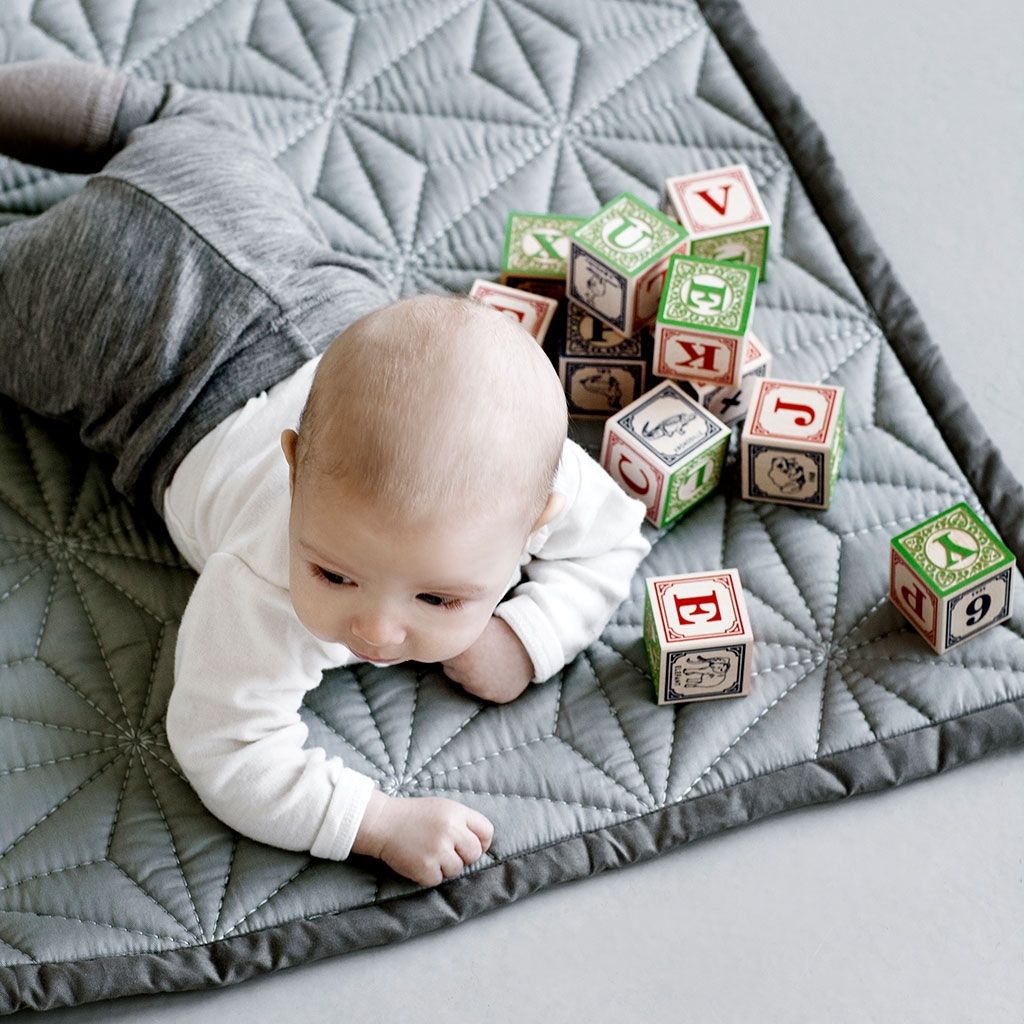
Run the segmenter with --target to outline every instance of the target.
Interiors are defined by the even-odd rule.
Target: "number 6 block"
[[[961,502],[890,539],[890,599],[933,649],[940,654],[1011,616],[1014,556],[965,503]]]

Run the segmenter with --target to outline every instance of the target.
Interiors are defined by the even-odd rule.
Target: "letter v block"
[[[658,705],[744,696],[751,691],[753,639],[738,570],[731,568],[715,572],[645,578],[644,645]]]
[[[756,267],[684,255],[673,255],[669,262],[667,276],[656,318],[653,372],[658,376],[737,388],[741,386],[747,333],[754,306],[757,275]]]
[[[628,192],[623,192],[577,228],[571,237],[567,284],[567,296],[621,334],[631,338],[652,321],[657,312],[669,258],[674,253],[687,251],[688,239],[683,227]]]
[[[600,461],[601,465],[629,496],[641,500],[646,507],[646,519],[657,528],[666,527],[702,500],[717,487],[731,436],[730,429],[690,397],[673,381],[666,381],[642,395],[605,422]]]
[[[690,254],[723,261],[735,261],[758,267],[759,281],[765,278],[770,227],[769,217],[747,166],[739,164],[692,174],[666,178],[662,209],[686,228],[690,237]]]
[[[826,509],[830,504],[844,450],[845,388],[838,386],[765,378],[754,380],[749,409],[740,438],[741,495],[744,499],[794,505],[815,509]]]
[[[1012,615],[1014,556],[966,503],[961,502],[892,538],[890,544],[890,600],[939,655]]]

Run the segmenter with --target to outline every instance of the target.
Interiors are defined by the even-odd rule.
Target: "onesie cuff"
[[[518,594],[499,604],[493,614],[507,622],[521,640],[533,663],[535,671],[531,683],[542,683],[552,676],[565,665],[564,651],[557,633],[545,614],[532,598],[525,594]]]
[[[330,802],[324,816],[323,823],[310,849],[310,853],[314,856],[337,861],[345,860],[349,856],[376,782],[369,776],[346,767],[337,782]]]

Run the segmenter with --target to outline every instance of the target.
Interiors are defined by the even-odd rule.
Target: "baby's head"
[[[324,351],[296,431],[284,430],[281,440],[290,473],[290,589],[293,605],[306,628],[325,641],[342,643],[367,661],[444,661],[466,650],[481,633],[509,584],[530,535],[559,513],[565,498],[551,489],[567,434],[567,407],[561,383],[540,345],[513,319],[466,297],[420,295],[393,303],[354,322]]]

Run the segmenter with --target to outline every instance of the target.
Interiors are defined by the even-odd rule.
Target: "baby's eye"
[[[314,564],[309,562],[311,574],[322,581],[334,586],[340,586],[351,582],[347,577],[333,573]],[[455,598],[445,598],[438,595],[424,594],[419,597],[426,599],[425,603],[448,610],[456,610],[462,607],[463,600]]]

